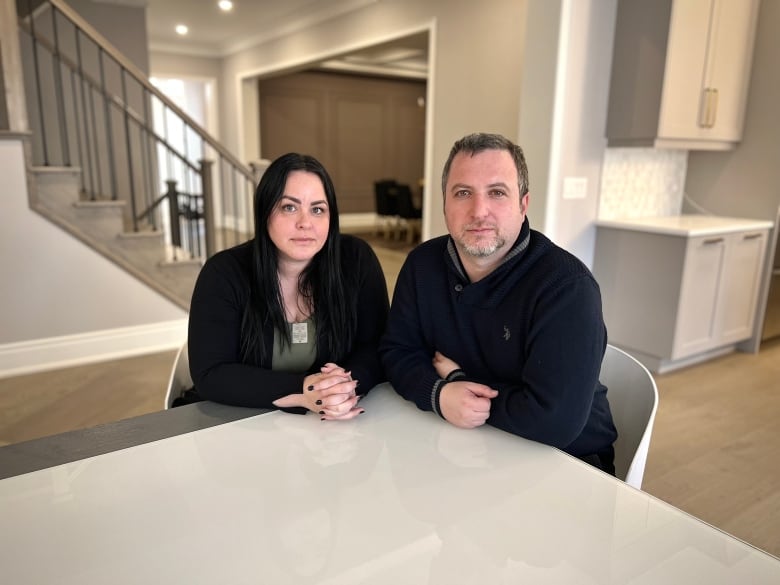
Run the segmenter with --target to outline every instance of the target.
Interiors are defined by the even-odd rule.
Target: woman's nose
[[[302,229],[310,226],[310,219],[307,213],[301,211],[298,215],[296,222],[296,226],[300,229]]]

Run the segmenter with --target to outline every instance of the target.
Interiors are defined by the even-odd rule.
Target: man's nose
[[[479,193],[474,193],[471,200],[472,204],[471,209],[472,215],[476,218],[485,217],[488,213],[489,207],[488,203],[488,199],[486,195]]]

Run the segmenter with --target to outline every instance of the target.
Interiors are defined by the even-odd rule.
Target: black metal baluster
[[[126,81],[125,68],[120,65],[120,76],[124,113],[125,142],[126,144],[128,171],[129,193],[133,225],[133,231],[138,233],[138,222],[136,216],[137,211],[135,185],[134,171],[133,167],[132,148],[130,134],[128,103]]]
[[[104,108],[107,148],[108,166],[110,185],[110,196],[111,200],[118,200],[116,171],[113,147],[113,136],[111,119],[110,104],[107,94],[104,65],[104,50],[99,47],[98,59],[99,57],[100,83]]]
[[[142,86],[142,94],[143,110],[144,114],[142,127],[139,130],[140,134],[141,146],[142,174],[144,185],[144,206],[147,207],[151,205],[154,199],[156,179],[153,175],[150,148],[152,137],[148,130],[148,126],[152,124],[150,121],[147,92],[146,88]],[[152,226],[153,230],[157,230],[156,213],[148,218]]]
[[[52,4],[52,28],[54,41],[54,45],[52,57],[55,89],[55,94],[58,116],[60,144],[62,151],[62,165],[70,168],[71,164],[65,113],[64,94],[61,70],[62,65],[61,60],[58,36],[57,19],[57,9]]]
[[[89,86],[85,78],[82,59],[80,30],[76,27],[75,36],[78,74],[80,81],[82,109],[83,113],[84,135],[85,148],[87,161],[86,169],[84,166],[84,161],[82,157],[82,191],[86,193],[86,176],[89,177],[91,199],[94,199],[95,186],[94,181],[92,155],[92,151],[90,147],[89,132],[89,110],[87,109],[86,96]]]
[[[232,187],[231,191],[233,195],[233,199],[234,205],[233,210],[234,220],[233,224],[234,238],[234,245],[240,243],[239,229],[238,223],[239,219],[238,198],[236,179],[236,172],[231,164],[229,168],[232,181]]]

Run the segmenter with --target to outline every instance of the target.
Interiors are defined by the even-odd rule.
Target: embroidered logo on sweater
[[[504,329],[504,331],[503,338],[507,341],[510,339],[511,335],[509,328],[505,325],[503,329]]]

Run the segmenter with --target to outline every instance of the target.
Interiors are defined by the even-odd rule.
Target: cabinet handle
[[[710,100],[710,88],[703,88],[702,92],[701,101],[699,121],[698,123],[700,127],[706,128],[708,123],[709,116]]]
[[[743,240],[748,240],[757,239],[762,237],[762,233],[755,233],[751,234],[747,234],[743,236]]]
[[[711,102],[709,110],[711,115],[709,122],[709,128],[713,128],[716,122],[718,105],[718,99],[719,95],[718,93],[718,89],[714,88],[710,91],[711,98]]]
[[[719,237],[717,238],[713,238],[707,239],[703,241],[703,245],[712,245],[720,243],[724,241],[724,237]]]

